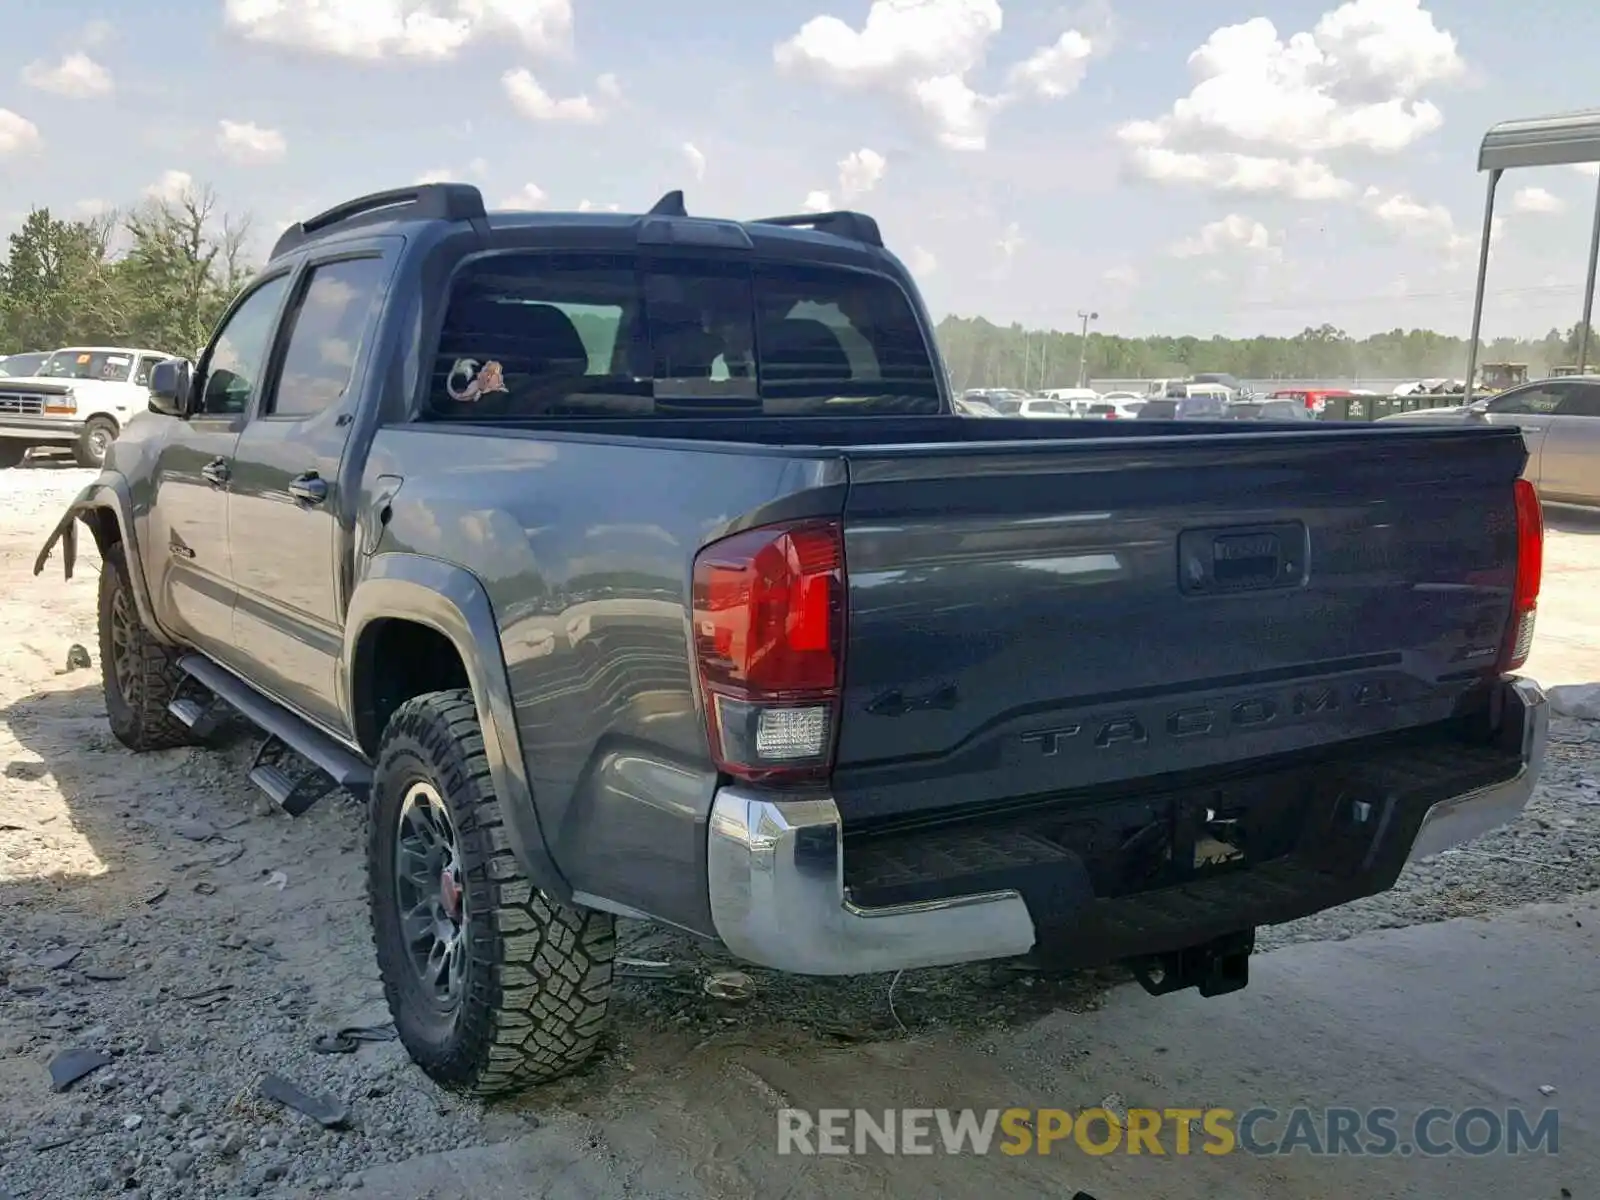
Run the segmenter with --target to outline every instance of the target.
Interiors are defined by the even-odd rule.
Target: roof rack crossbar
[[[482,219],[487,215],[480,190],[471,184],[440,182],[375,192],[343,202],[289,227],[279,239],[272,252],[275,258],[314,236],[356,218],[388,209],[409,206],[406,217],[455,221]]]
[[[871,216],[858,212],[841,210],[828,212],[795,214],[762,218],[748,223],[795,228],[808,228],[818,232],[881,248],[884,244],[878,224]]]

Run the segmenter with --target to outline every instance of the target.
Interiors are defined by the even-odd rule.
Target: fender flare
[[[402,552],[389,552],[372,557],[349,602],[336,688],[351,729],[357,730],[355,694],[358,655],[365,632],[376,621],[397,618],[434,629],[453,644],[464,665],[479,718],[490,771],[513,853],[533,884],[564,902],[571,902],[572,891],[549,852],[528,778],[498,626],[488,595],[477,577],[463,568],[438,559]]]
[[[112,542],[90,515],[97,512],[109,512],[116,525],[134,595],[136,608],[145,628],[159,640],[167,644],[177,644],[157,621],[145,574],[132,514],[133,506],[129,484],[122,475],[105,471],[99,478],[84,487],[73,500],[36,557],[33,573],[40,576],[58,543],[62,545],[64,577],[72,580],[77,556],[77,524],[80,520],[89,528],[103,559]]]

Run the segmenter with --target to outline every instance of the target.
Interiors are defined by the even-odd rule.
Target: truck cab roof
[[[275,244],[269,260],[275,262],[315,243],[407,232],[423,225],[472,227],[487,248],[512,249],[533,245],[589,250],[635,251],[642,248],[752,251],[758,255],[823,261],[905,272],[885,246],[876,220],[863,213],[845,210],[785,215],[741,221],[689,215],[681,191],[669,192],[646,212],[488,210],[477,187],[463,183],[432,183],[360,196],[288,227]]]

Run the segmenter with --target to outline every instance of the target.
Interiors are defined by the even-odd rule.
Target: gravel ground
[[[749,971],[750,1000],[736,1004],[707,998],[701,980],[727,964],[682,936],[636,926],[623,930],[624,974],[613,1042],[591,1072],[488,1111],[436,1089],[392,1042],[361,1043],[351,1053],[318,1053],[318,1035],[386,1022],[370,950],[355,804],[336,795],[295,821],[274,810],[244,778],[255,743],[248,729],[226,730],[215,746],[133,757],[109,737],[94,668],[67,670],[74,642],[94,654],[95,554],[87,538],[77,580],[31,576],[32,557],[65,502],[91,475],[75,468],[42,465],[0,473],[0,835],[0,1163],[0,1197],[210,1197],[360,1192],[364,1169],[434,1151],[484,1144],[603,1112],[609,1093],[676,1065],[713,1037],[806,1051],[915,1036],[967,1040],[1060,1009],[1093,1009],[1120,976],[1112,971],[1055,982],[992,967],[910,972],[902,977],[816,983]],[[1392,893],[1262,934],[1266,947],[1477,914],[1600,888],[1600,723],[1557,721],[1544,783],[1519,823],[1408,871]],[[262,1079],[274,1073],[341,1109],[329,1129],[261,1095]],[[47,1064],[68,1048],[99,1052],[107,1061],[67,1090],[53,1091]]]

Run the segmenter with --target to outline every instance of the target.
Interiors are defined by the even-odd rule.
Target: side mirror
[[[152,412],[182,418],[188,415],[192,377],[190,364],[186,360],[174,359],[158,363],[151,370],[149,385],[149,407]]]
[[[1467,416],[1469,420],[1477,422],[1487,422],[1489,414],[1489,410],[1487,404],[1475,403],[1467,409]]]

